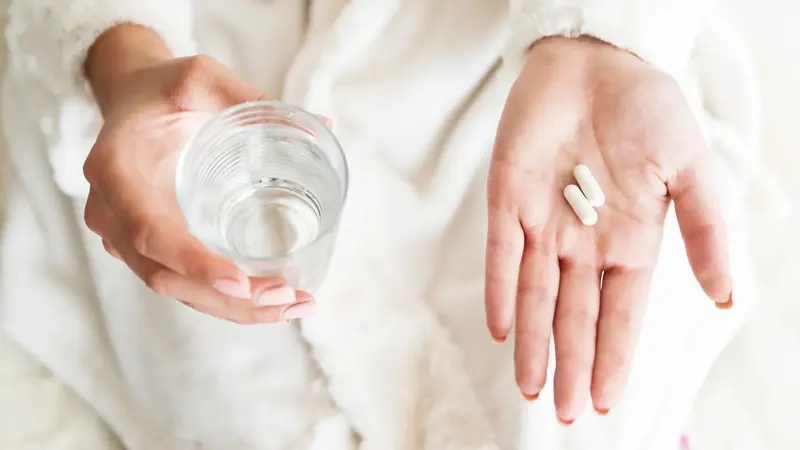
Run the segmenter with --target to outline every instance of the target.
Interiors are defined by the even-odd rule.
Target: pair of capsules
[[[578,185],[569,184],[564,190],[564,196],[574,212],[582,223],[587,226],[592,226],[598,222],[598,215],[595,208],[602,206],[605,202],[605,196],[596,179],[587,165],[581,164],[575,167],[573,173]]]

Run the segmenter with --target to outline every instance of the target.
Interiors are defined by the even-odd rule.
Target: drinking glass
[[[250,276],[285,278],[294,288],[314,292],[326,276],[348,187],[348,171],[345,156],[336,138],[316,116],[297,107],[273,101],[257,101],[234,106],[213,117],[187,142],[180,155],[176,178],[176,190],[179,204],[191,233],[213,251],[233,261]]]

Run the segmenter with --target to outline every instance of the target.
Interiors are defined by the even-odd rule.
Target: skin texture
[[[516,380],[524,396],[534,400],[545,385],[551,330],[556,349],[555,400],[559,420],[568,424],[580,416],[590,392],[596,410],[604,414],[616,404],[624,389],[660,246],[664,220],[669,204],[673,201],[693,272],[708,296],[721,308],[732,306],[731,277],[722,220],[715,197],[708,151],[698,126],[676,82],[629,53],[592,39],[548,38],[535,44],[508,100],[499,126],[488,183],[489,231],[486,266],[486,306],[488,326],[494,340],[503,341],[514,328]],[[598,209],[599,221],[594,227],[583,226],[563,198],[563,187],[573,182],[572,170],[579,163],[588,164],[606,194],[606,204]]]
[[[266,95],[243,82],[221,64],[202,56],[175,59],[160,39],[148,29],[131,25],[122,25],[105,32],[90,50],[86,65],[86,73],[106,121],[84,165],[84,173],[91,186],[85,209],[85,220],[88,227],[102,238],[107,251],[124,262],[154,291],[166,297],[177,299],[195,310],[230,321],[246,324],[275,322],[299,318],[313,311],[314,302],[309,294],[295,291],[281,279],[249,278],[233,263],[213,253],[189,233],[177,203],[174,188],[174,174],[181,146],[196,128],[216,112],[241,102],[267,99]]]

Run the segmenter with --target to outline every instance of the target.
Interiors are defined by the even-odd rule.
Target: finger
[[[560,268],[559,290],[553,326],[556,354],[556,369],[554,383],[555,403],[559,420],[567,424],[572,423],[584,409],[590,388],[592,369],[594,358],[597,318],[599,307],[599,276],[596,268],[589,265],[583,265],[562,261]]]
[[[103,195],[113,214],[116,222],[120,224],[124,232],[117,239],[111,241],[117,251],[122,252],[120,246],[123,241],[140,255],[200,284],[212,287],[222,294],[245,299],[249,299],[251,295],[251,287],[248,279],[235,264],[209,250],[204,244],[188,233],[187,226],[180,216],[176,217],[176,209],[166,208],[156,209],[146,195],[128,187],[119,190],[111,186],[103,189]]]
[[[505,340],[511,328],[516,297],[517,282],[524,240],[523,233],[518,218],[509,211],[496,207],[490,202],[485,274],[485,304],[487,319],[487,325],[493,339],[500,342]]]
[[[102,239],[102,243],[105,250],[112,256],[117,259],[122,259],[120,254],[119,253],[108,241]]]
[[[101,237],[103,246],[107,253],[116,258],[121,259],[119,252],[103,237],[107,235],[109,227],[113,224],[113,216],[110,211],[95,191],[90,189],[84,211],[84,222],[90,230]]]
[[[715,190],[711,165],[707,154],[703,157],[668,183],[669,192],[675,203],[675,210],[687,253],[688,258],[695,276],[706,294],[721,307],[732,306],[732,284],[723,217]]]
[[[210,112],[215,112],[244,102],[264,100],[271,100],[264,92],[245,82],[229,68],[214,59],[204,55],[194,55],[187,57],[174,59],[172,63],[180,72],[181,82],[177,84],[169,94],[176,102],[179,109],[194,110],[206,110]]]
[[[102,227],[104,231],[104,246],[127,265],[148,287],[161,296],[201,304],[222,305],[231,307],[242,304],[253,306],[254,302],[249,299],[257,293],[260,300],[277,304],[276,296],[282,295],[285,299],[284,303],[291,303],[294,299],[294,294],[291,290],[291,297],[287,298],[285,282],[281,280],[257,280],[257,292],[250,294],[244,299],[222,294],[205,285],[196,282],[140,254],[129,242],[125,230],[114,220],[113,215],[108,209],[100,207],[91,207],[93,222],[102,222]],[[93,205],[100,205],[101,201],[95,197]]]
[[[157,285],[160,289],[159,293],[166,297],[176,299],[184,303],[215,308],[219,310],[232,309],[251,309],[265,307],[285,307],[297,302],[296,292],[283,279],[253,279],[253,285],[252,300],[239,298],[225,295],[173,272],[168,270],[168,273],[161,274],[162,278],[159,283],[154,284],[151,280],[148,284]]]
[[[187,303],[187,306],[199,312],[236,323],[245,325],[271,323],[285,323],[291,320],[304,318],[313,313],[315,309],[315,302],[309,297],[298,296],[298,301],[289,305],[279,306],[262,306],[251,308],[226,308],[219,305],[200,305]]]
[[[171,285],[177,279],[169,272],[176,272],[169,267],[143,253],[143,245],[149,247],[153,245],[153,241],[142,241],[141,230],[137,241],[131,242],[131,233],[124,229],[117,217],[97,191],[91,189],[87,198],[84,217],[87,227],[103,238],[103,246],[109,254],[125,262],[135,274],[156,292],[167,297],[175,297],[176,291],[167,292],[165,285]],[[250,299],[252,295],[249,280],[242,275],[247,291],[243,292],[235,286],[231,289],[232,282],[228,282],[225,278],[215,280],[217,284],[211,283],[214,288],[223,295],[245,299]],[[186,261],[195,266],[190,266],[190,270],[196,273],[201,271],[195,267],[200,265],[203,261]],[[198,253],[210,253],[201,244],[199,249],[194,250]],[[165,219],[163,229],[157,230],[159,234],[169,231]],[[164,244],[167,249],[172,249],[176,242]],[[192,259],[191,249],[185,258]],[[183,274],[178,272],[174,275],[183,275],[179,278],[188,278]],[[234,266],[233,270],[238,274],[239,270]],[[222,259],[212,254],[211,258]],[[172,255],[176,260],[180,255]],[[230,263],[223,260],[224,265]],[[200,283],[209,286],[207,282]],[[188,283],[179,283],[183,285]]]
[[[123,244],[119,246],[121,258],[128,266],[148,287],[161,296],[174,299],[200,307],[209,308],[221,313],[226,310],[245,310],[268,307],[281,309],[296,302],[295,291],[282,279],[253,279],[253,300],[240,298],[223,294],[207,286],[198,283],[171,270],[141,255],[130,247]],[[239,317],[245,317],[245,313],[239,313]]]
[[[523,395],[531,401],[536,398],[545,385],[549,353],[549,346],[559,282],[558,258],[555,248],[555,237],[550,234],[541,234],[531,233],[525,237],[525,244],[520,267],[517,294],[515,335],[515,363],[516,381]]]
[[[245,102],[273,100],[271,97],[259,89],[244,81],[234,72],[223,64],[213,60],[209,64],[213,66],[211,71],[215,76],[208,80],[213,83],[212,90],[218,92],[224,104],[218,105],[224,108]],[[201,61],[201,65],[210,61]]]
[[[619,267],[604,271],[602,282],[600,308],[597,330],[596,348],[591,391],[595,409],[603,415],[615,406],[624,391],[630,369],[632,356],[644,316],[645,307],[652,277],[652,269],[628,269]]]
[[[90,189],[84,209],[84,222],[88,229],[102,238],[107,234],[106,230],[113,217],[102,199],[94,189]]]

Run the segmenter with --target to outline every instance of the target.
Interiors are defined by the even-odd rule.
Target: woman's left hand
[[[517,383],[526,398],[535,398],[545,384],[551,328],[556,347],[555,400],[559,420],[569,424],[581,414],[590,391],[595,409],[602,413],[613,407],[623,391],[660,247],[664,220],[671,200],[675,202],[676,213],[692,269],[706,294],[722,308],[732,306],[731,279],[723,224],[713,185],[708,149],[694,117],[675,80],[627,52],[590,38],[547,38],[532,46],[525,66],[509,96],[498,131],[488,184],[489,228],[486,268],[486,306],[488,326],[494,339],[504,341],[515,321],[515,359]],[[588,164],[606,195],[606,204],[596,209],[600,219],[593,227],[583,226],[563,197],[564,187],[574,183],[573,170],[577,164]]]

